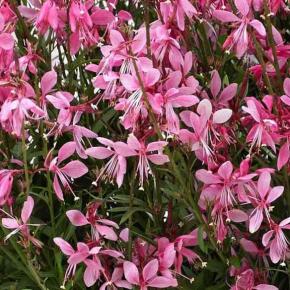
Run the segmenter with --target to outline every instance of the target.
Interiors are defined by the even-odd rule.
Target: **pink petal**
[[[218,173],[223,179],[228,180],[229,180],[233,171],[233,166],[231,162],[229,161],[227,161],[221,165],[218,170]]]
[[[89,224],[89,222],[85,216],[78,210],[70,210],[66,212],[66,214],[71,223],[75,226],[83,226]]]
[[[221,183],[221,181],[219,177],[208,171],[204,169],[201,169],[196,172],[196,178],[206,184],[216,184]]]
[[[113,22],[115,18],[112,12],[102,9],[97,8],[99,7],[94,7],[94,12],[91,16],[92,22],[97,25],[101,25],[104,26],[109,24]]]
[[[263,219],[263,209],[257,208],[253,211],[253,212],[250,217],[249,224],[249,229],[250,233],[253,233],[257,231],[260,227],[262,223]]]
[[[31,215],[34,205],[34,201],[32,197],[30,196],[29,195],[27,199],[24,203],[21,213],[21,220],[22,220],[24,224],[28,221]]]
[[[131,262],[127,261],[126,260],[123,264],[124,271],[124,275],[127,281],[132,284],[134,285],[138,285],[139,283],[139,273],[137,268],[135,264]]]
[[[157,259],[153,259],[145,265],[142,272],[143,278],[145,281],[149,281],[152,278],[157,275],[158,267],[159,269],[159,264]]]
[[[18,221],[16,219],[12,218],[2,218],[2,223],[3,227],[10,229],[15,229],[19,227]]]
[[[9,50],[13,49],[14,44],[14,40],[11,34],[7,33],[0,33],[0,48],[4,49],[5,50]]]
[[[289,106],[290,106],[290,97],[288,95],[284,95],[280,97],[281,101],[285,104]]]
[[[264,247],[265,246],[266,247],[269,243],[269,242],[273,235],[274,232],[275,231],[271,230],[269,231],[263,235],[262,239],[262,243]]]
[[[271,189],[267,198],[267,202],[270,203],[279,198],[282,194],[284,190],[284,186],[276,186]]]
[[[51,91],[54,86],[56,85],[57,81],[57,76],[56,72],[52,70],[44,74],[41,80],[41,85],[42,95],[44,95],[44,96]]]
[[[68,158],[75,153],[76,146],[75,142],[71,141],[66,143],[59,149],[58,154],[58,161],[57,163],[59,164],[64,160]]]
[[[113,229],[107,226],[103,226],[98,224],[99,225],[95,225],[95,226],[97,230],[100,234],[100,235],[109,240],[116,241],[118,238],[116,234]]]
[[[284,81],[283,86],[285,94],[289,96],[290,98],[290,78],[286,78]]]
[[[83,276],[84,282],[87,287],[90,287],[94,285],[99,278],[100,269],[97,266],[96,268],[96,263],[92,263],[87,266]]]
[[[65,255],[69,255],[68,256],[73,254],[74,253],[74,249],[72,248],[70,244],[63,239],[58,237],[57,237],[53,239],[54,243],[58,246]]]
[[[164,276],[160,276],[153,278],[148,284],[149,287],[162,288],[169,288],[170,286],[174,286],[174,285],[176,282],[176,280],[172,278],[162,277]]]
[[[264,199],[270,187],[271,177],[270,173],[268,172],[262,172],[258,180],[258,184],[257,187],[259,195]]]
[[[92,147],[87,149],[86,148],[85,153],[88,155],[97,159],[105,159],[113,155],[114,152],[111,150],[107,148],[103,147]]]
[[[160,77],[160,73],[158,69],[151,69],[145,74],[144,83],[145,87],[150,87],[154,85],[159,79]]]
[[[266,30],[263,24],[259,21],[255,19],[251,21],[250,20],[250,24],[261,36],[265,37],[266,35]]]
[[[137,152],[134,150],[127,144],[123,142],[117,142],[114,144],[114,148],[116,152],[120,155],[124,157],[128,157],[137,155]]]
[[[222,10],[214,10],[212,16],[213,14],[213,18],[214,17],[222,22],[236,22],[240,21],[240,17],[239,19],[237,16],[230,12]]]
[[[123,74],[120,76],[120,80],[122,84],[125,88],[126,90],[130,92],[138,90],[140,87],[140,86],[137,79],[131,75],[129,74]]]
[[[153,155],[148,155],[147,158],[153,163],[157,165],[161,165],[165,163],[169,162],[169,159],[167,155],[163,154],[151,154]]]
[[[173,107],[177,108],[184,107],[189,107],[194,105],[198,103],[199,101],[199,100],[196,96],[192,95],[179,95],[181,96],[172,97],[170,101]]]
[[[82,162],[78,160],[75,160],[70,162],[63,167],[61,169],[62,173],[63,172],[72,178],[78,178],[84,175],[88,172],[88,170],[87,166],[82,163]]]
[[[275,286],[267,284],[260,284],[256,286],[252,289],[259,290],[280,290]]]
[[[244,238],[243,237],[240,241],[240,243],[244,249],[246,251],[252,254],[256,254],[260,251],[259,250],[255,243],[251,241]]]
[[[281,253],[278,249],[278,245],[276,244],[275,240],[271,243],[269,255],[271,259],[274,264],[278,263],[279,261],[282,257],[281,258]]]
[[[247,16],[247,15],[249,12],[249,5],[247,0],[235,0],[235,4],[237,8],[241,13],[243,16]]]
[[[152,142],[147,145],[146,152],[157,151],[161,150],[169,143],[165,141],[155,141],[157,142]]]
[[[123,242],[128,242],[129,238],[129,230],[130,229],[126,228],[121,231],[119,236],[121,240],[125,241]]]
[[[58,198],[62,201],[64,200],[63,195],[63,193],[60,185],[58,179],[57,175],[55,175],[53,183],[53,187],[56,194]]]
[[[235,222],[239,223],[244,222],[248,220],[248,215],[244,212],[241,210],[237,209],[233,209],[229,211],[228,214],[229,219]]]
[[[204,99],[198,104],[197,109],[197,113],[205,119],[208,120],[210,117],[212,113],[212,106],[211,102],[207,99]]]
[[[231,118],[232,114],[232,110],[230,109],[223,109],[216,111],[213,115],[213,122],[217,124],[221,124],[226,122]]]
[[[236,95],[237,91],[237,89],[238,85],[235,83],[233,83],[231,84],[224,89],[221,93],[219,98],[221,102],[227,102],[231,100]]]
[[[212,73],[212,77],[210,85],[210,89],[213,97],[216,97],[220,91],[221,89],[221,81],[218,71],[214,70]]]
[[[115,30],[112,29],[110,32],[110,36],[109,34],[111,44],[115,47],[117,47],[122,43],[125,41],[122,35],[119,31]]]
[[[97,221],[105,225],[115,227],[116,229],[120,229],[119,228],[118,224],[113,221],[112,221],[108,219],[102,219],[104,218],[100,219]]]

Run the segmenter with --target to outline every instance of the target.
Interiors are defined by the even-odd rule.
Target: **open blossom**
[[[256,207],[252,212],[250,216],[249,225],[249,230],[252,234],[257,231],[261,225],[265,214],[268,220],[270,220],[270,211],[271,203],[277,199],[282,195],[284,188],[283,186],[278,186],[271,188],[270,185],[271,180],[271,176],[269,172],[263,172],[260,176],[258,180],[257,188],[257,192],[256,196],[251,196],[249,197],[252,202]]]
[[[77,243],[77,250],[74,250],[70,244],[60,237],[54,238],[54,242],[60,249],[63,253],[69,257],[67,261],[69,265],[66,270],[63,284],[62,288],[65,288],[64,285],[69,278],[74,276],[76,271],[77,264],[83,263],[87,266],[83,277],[85,285],[89,287],[95,284],[99,277],[102,267],[97,259],[97,261],[89,259],[89,256],[95,255],[99,253],[101,247],[94,247],[90,249],[86,244],[81,242]]]
[[[277,224],[273,222],[271,224],[271,230],[264,234],[263,237],[262,242],[265,247],[269,247],[270,249],[269,255],[273,263],[277,263],[282,260],[282,262],[284,262],[286,258],[286,254],[289,249],[288,247],[289,243],[289,242],[283,231],[284,230],[289,230],[290,228],[290,218],[286,218],[278,224]]]
[[[5,20],[1,12],[0,13],[0,49],[7,50],[12,50],[14,45],[14,40],[12,34],[8,33],[4,31],[5,24]]]
[[[52,159],[51,152],[48,155],[45,161],[45,165],[48,170],[54,173],[53,187],[56,194],[60,201],[64,200],[62,187],[60,186],[62,185],[64,189],[69,189],[72,194],[74,195],[75,199],[79,199],[75,195],[70,185],[73,181],[74,178],[78,178],[82,176],[88,172],[88,169],[81,161],[77,160],[71,161],[62,167],[59,167],[61,163],[68,158],[73,155],[76,149],[76,145],[75,142],[67,142],[59,149],[58,156]]]
[[[231,117],[232,113],[232,109],[222,109],[218,110],[213,113],[212,103],[207,99],[204,99],[198,104],[197,109],[197,113],[190,111],[184,111],[179,114],[183,122],[189,127],[194,129],[194,133],[192,133],[186,129],[181,131],[179,135],[180,138],[183,143],[190,143],[192,151],[201,151],[203,158],[207,158],[213,154],[212,144],[210,144],[215,138],[218,139],[220,134],[215,130],[215,125],[219,125],[224,123],[228,121]]]
[[[271,147],[271,148],[275,153],[276,149],[275,143],[279,140],[279,135],[277,134],[278,126],[276,122],[271,113],[272,103],[272,96],[265,96],[262,102],[266,105],[267,111],[263,105],[253,98],[249,98],[247,101],[247,106],[242,107],[243,111],[249,114],[254,121],[254,125],[250,130],[247,136],[247,142],[251,143],[251,150],[255,147],[260,147],[265,144]]]
[[[235,0],[234,2],[236,6],[241,17],[237,17],[236,15],[231,12],[223,10],[216,10],[213,12],[213,16],[222,22],[226,23],[230,22],[231,23],[235,23],[237,28],[229,35],[225,42],[223,46],[226,49],[230,51],[233,49],[238,57],[241,58],[245,53],[248,50],[249,44],[248,26],[251,26],[260,36],[265,37],[266,35],[266,31],[263,24],[257,19],[253,19],[252,14],[251,8],[247,0]]]
[[[19,10],[22,16],[27,17],[30,21],[34,22],[37,28],[41,34],[45,34],[50,27],[54,30],[57,30],[59,23],[58,11],[56,3],[54,1],[50,0],[45,1],[43,4],[39,1],[38,0],[31,2],[33,3],[33,7],[28,7],[23,5],[19,6]]]
[[[134,135],[130,135],[127,140],[127,144],[123,143],[119,143],[116,149],[119,153],[119,154],[123,154],[127,156],[136,156],[139,158],[138,162],[137,169],[139,176],[139,183],[142,188],[145,180],[148,179],[148,173],[152,174],[152,172],[149,161],[157,165],[161,165],[169,162],[168,156],[162,153],[164,149],[168,142],[162,141],[158,141],[147,144],[143,141],[139,141]]]
[[[8,216],[7,218],[2,218],[2,225],[6,228],[12,230],[5,238],[5,240],[7,240],[12,236],[20,232],[25,241],[29,241],[33,243],[34,245],[38,247],[42,247],[42,242],[37,239],[33,237],[30,233],[29,226],[40,226],[37,224],[29,224],[28,222],[32,213],[34,206],[34,201],[32,197],[28,196],[27,200],[24,203],[21,212],[21,218],[19,219],[14,217],[7,213],[2,210],[2,212]]]
[[[93,208],[93,204],[88,211],[87,213],[87,217],[84,216],[80,211],[76,210],[70,210],[66,212],[66,214],[70,221],[74,226],[78,226],[91,225],[92,230],[94,239],[98,241],[100,237],[104,237],[104,238],[109,240],[116,241],[118,238],[113,228],[118,229],[119,227],[116,223],[110,220],[101,218],[97,215],[96,210],[98,209],[96,209],[94,213],[91,209]]]
[[[103,145],[108,147],[99,146],[86,149],[85,152],[87,155],[101,160],[106,159],[110,157],[110,160],[102,168],[99,173],[97,177],[97,182],[100,178],[111,181],[115,179],[119,188],[122,184],[127,169],[126,152],[122,152],[117,149],[120,143],[121,142],[114,142],[108,139],[101,137],[97,137],[98,141]]]
[[[165,288],[176,285],[175,284],[175,279],[166,277],[164,276],[159,276],[158,273],[159,263],[157,259],[153,259],[145,265],[141,273],[138,269],[137,267],[134,263],[127,261],[125,261],[123,265],[124,269],[124,274],[127,281],[133,285],[141,286],[140,287],[141,290],[146,290],[150,287],[161,288]]]

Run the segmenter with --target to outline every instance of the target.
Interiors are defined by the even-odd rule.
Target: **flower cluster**
[[[95,286],[99,289],[141,289],[162,288],[203,289],[215,285],[220,289],[244,290],[285,289],[289,286],[288,269],[290,254],[287,232],[290,228],[290,50],[289,37],[290,7],[282,1],[272,0],[149,0],[131,1],[49,0],[11,1],[1,0],[0,5],[0,211],[4,246],[0,254],[11,260],[5,277],[0,282],[34,289],[69,289]],[[64,272],[63,255],[68,261]],[[18,271],[14,278],[9,274],[12,270]]]

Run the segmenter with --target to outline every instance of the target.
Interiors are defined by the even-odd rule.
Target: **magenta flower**
[[[164,149],[168,142],[162,141],[152,142],[146,145],[144,141],[139,141],[134,135],[130,135],[127,140],[127,144],[118,141],[118,145],[116,149],[119,154],[123,154],[127,156],[139,156],[138,166],[137,164],[137,170],[139,174],[139,183],[142,188],[145,180],[148,179],[148,173],[152,174],[152,172],[149,161],[157,165],[161,165],[169,162],[168,156],[162,153]]]
[[[234,50],[238,58],[242,57],[248,49],[249,45],[248,26],[250,25],[260,36],[265,37],[266,35],[266,31],[262,23],[258,19],[253,19],[249,4],[247,0],[234,0],[235,4],[241,17],[238,17],[231,12],[223,10],[215,10],[212,15],[223,23],[233,22],[237,28],[229,35],[224,44],[223,47],[229,51]]]
[[[232,113],[232,109],[220,109],[213,113],[212,104],[208,99],[204,99],[198,104],[197,109],[197,114],[191,111],[184,111],[179,114],[183,122],[189,127],[194,128],[194,134],[187,130],[182,130],[179,135],[182,142],[187,143],[189,140],[191,147],[192,151],[201,151],[203,157],[209,158],[213,153],[212,147],[210,143],[213,142],[214,139],[219,137],[219,133],[215,129],[215,125],[220,125],[228,121],[231,117]]]
[[[251,127],[246,140],[247,142],[251,142],[251,146],[250,151],[251,152],[253,147],[255,146],[259,147],[264,144],[270,146],[273,151],[276,152],[276,148],[275,144],[278,139],[277,130],[278,132],[278,126],[271,113],[265,110],[262,104],[260,104],[257,100],[253,98],[249,98],[247,101],[247,107],[245,106],[242,107],[243,111],[249,114],[253,120],[255,125]],[[267,106],[266,96],[263,100]]]
[[[0,206],[2,206],[8,202],[11,198],[10,194],[11,194],[12,187],[13,181],[13,171],[11,170],[4,169],[0,170]]]
[[[48,0],[43,3],[43,4],[38,0],[36,0],[32,2],[34,7],[32,8],[25,6],[22,5],[18,7],[19,11],[20,11],[21,15],[27,18],[32,22],[34,22],[37,28],[41,34],[45,34],[49,28],[50,27],[55,31],[57,30],[59,23],[58,12],[57,7],[54,1]]]
[[[119,227],[116,223],[107,219],[103,219],[99,217],[96,213],[92,214],[88,213],[88,217],[85,217],[80,211],[76,210],[70,210],[66,212],[66,214],[70,221],[74,226],[82,226],[90,224],[92,229],[93,237],[96,241],[99,241],[100,237],[104,237],[104,238],[109,240],[116,241],[118,238],[113,228],[114,228],[118,229]]]
[[[271,259],[273,263],[278,263],[281,259],[283,262],[286,258],[286,254],[288,250],[289,241],[287,239],[283,232],[284,229],[289,230],[290,228],[290,218],[286,218],[278,224],[272,223],[271,227],[272,229],[263,235],[262,242],[265,247],[267,246],[271,249],[269,254]]]
[[[12,50],[14,46],[14,41],[13,37],[10,33],[4,32],[5,22],[5,20],[1,12],[0,15],[0,49],[7,50]]]
[[[142,271],[142,273],[139,272],[137,267],[134,263],[127,261],[125,261],[123,265],[125,278],[130,284],[139,286],[141,290],[147,290],[149,286],[150,287],[161,288],[165,288],[173,286],[176,284],[175,279],[170,278],[162,276],[158,276],[159,263],[157,259],[153,259],[145,265]]]
[[[121,142],[114,142],[110,140],[105,138],[101,137],[97,138],[99,142],[108,147],[97,146],[99,147],[92,147],[85,150],[85,153],[89,156],[102,160],[110,157],[110,159],[104,167],[103,167],[98,175],[96,182],[100,179],[106,179],[110,181],[115,179],[119,188],[122,185],[125,173],[126,173],[127,162],[125,157],[128,156],[128,152],[117,150],[118,147]],[[129,150],[129,154],[133,152]]]
[[[253,196],[249,197],[254,205],[256,205],[255,209],[251,213],[249,221],[249,229],[250,233],[256,232],[260,227],[263,220],[263,214],[264,212],[268,220],[270,220],[270,211],[271,203],[277,199],[281,196],[284,190],[284,186],[278,186],[271,188],[270,185],[271,180],[271,176],[269,172],[263,172],[260,176],[258,180],[257,189],[257,197]]]
[[[72,155],[73,155],[76,149],[76,145],[75,142],[67,142],[60,148],[58,152],[58,156],[53,159],[52,160],[51,151],[48,155],[45,161],[45,165],[48,170],[54,173],[53,187],[58,198],[62,201],[64,200],[61,185],[66,189],[69,189],[74,196],[75,200],[79,199],[74,193],[70,185],[73,181],[69,179],[79,178],[88,172],[88,168],[80,161],[77,160],[71,161],[61,168],[60,165],[61,163]]]
[[[88,259],[89,256],[94,256],[98,254],[102,247],[94,247],[90,249],[85,243],[79,242],[77,244],[77,250],[74,250],[68,242],[59,237],[54,238],[54,242],[60,249],[63,253],[69,257],[67,261],[69,265],[66,270],[64,279],[63,284],[61,288],[65,289],[65,284],[69,278],[74,276],[76,271],[77,264],[83,263],[87,266],[83,276],[84,282],[87,287],[94,285],[99,278],[102,267],[98,259],[94,260]]]
[[[28,196],[27,200],[24,203],[21,212],[21,218],[19,219],[16,218],[7,213],[1,209],[1,211],[5,213],[10,218],[2,218],[2,226],[13,231],[6,236],[4,240],[7,240],[12,236],[19,232],[20,232],[22,236],[26,241],[30,241],[37,247],[41,248],[43,244],[37,239],[33,237],[30,233],[29,228],[29,226],[39,226],[39,224],[32,224],[28,223],[34,207],[34,201],[32,197]]]

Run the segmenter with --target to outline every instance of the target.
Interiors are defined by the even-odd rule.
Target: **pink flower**
[[[85,150],[85,153],[89,156],[102,160],[110,157],[110,159],[104,167],[103,167],[98,175],[96,182],[101,178],[111,181],[115,179],[119,188],[122,185],[125,173],[126,173],[127,162],[125,157],[128,156],[122,152],[116,149],[121,142],[114,142],[110,140],[105,138],[100,137],[97,138],[99,142],[107,147],[100,146],[96,147],[92,147]]]
[[[53,158],[52,160],[51,151],[48,155],[45,161],[45,167],[50,171],[54,173],[53,187],[58,198],[62,201],[64,200],[63,196],[63,192],[60,183],[66,189],[67,187],[74,196],[76,201],[78,199],[75,195],[72,189],[69,184],[72,182],[70,179],[78,178],[82,176],[88,172],[88,168],[80,161],[77,160],[71,161],[64,166],[60,168],[60,164],[66,159],[73,155],[76,149],[76,145],[75,142],[67,142],[59,149],[58,153],[58,157]]]
[[[125,280],[121,279],[123,278],[124,271],[123,273],[123,267],[116,267],[113,272],[111,278],[100,287],[100,290],[106,290],[108,286],[112,286],[113,285],[117,287],[128,289],[132,289],[132,285]]]
[[[127,140],[127,144],[119,142],[116,149],[119,154],[123,154],[127,156],[139,156],[138,166],[137,164],[137,170],[139,174],[139,183],[142,188],[145,180],[143,179],[148,179],[148,173],[152,174],[152,172],[149,161],[157,165],[161,165],[169,162],[168,156],[162,153],[162,152],[167,144],[167,142],[163,141],[152,142],[146,145],[144,141],[139,141],[134,135],[130,135]]]
[[[269,111],[271,104],[268,103],[268,98],[265,96],[263,100],[264,104],[266,105],[268,110],[265,109],[262,104],[257,101],[257,100],[253,98],[249,98],[247,101],[247,107],[245,106],[242,107],[243,111],[250,115],[255,125],[251,127],[251,128],[247,136],[247,142],[251,142],[251,146],[250,151],[251,153],[252,148],[255,146],[259,147],[264,144],[270,146],[273,151],[276,152],[275,142],[278,140],[278,136],[276,132],[278,131],[278,126],[272,115]]]
[[[24,239],[28,240],[26,241],[31,241],[34,245],[38,247],[42,247],[43,244],[38,240],[32,236],[31,235],[29,230],[29,226],[39,226],[39,224],[29,224],[28,222],[32,213],[34,206],[34,201],[32,197],[28,196],[27,200],[24,202],[23,207],[21,213],[21,218],[19,219],[15,218],[9,214],[2,210],[9,218],[2,218],[2,226],[8,229],[12,229],[13,231],[5,237],[5,240],[7,240],[12,236],[17,233],[20,232]]]
[[[0,14],[0,49],[7,50],[12,50],[14,46],[14,41],[13,36],[9,33],[4,32],[5,20],[1,12]]]
[[[58,12],[57,7],[54,1],[48,0],[43,3],[43,4],[38,0],[34,1],[33,2],[34,8],[30,8],[22,5],[18,7],[19,11],[20,11],[21,15],[29,19],[30,21],[35,22],[35,24],[37,28],[41,34],[45,34],[49,28],[50,27],[55,31],[57,30],[59,23]]]
[[[118,238],[113,228],[113,227],[117,229],[120,227],[114,222],[107,219],[103,219],[99,217],[96,213],[92,213],[90,210],[87,214],[86,218],[80,211],[76,210],[70,210],[65,213],[66,214],[70,221],[74,226],[82,226],[90,224],[92,228],[93,236],[93,238],[97,241],[99,241],[100,237],[104,237],[104,238],[109,240],[116,241]]]
[[[290,218],[286,218],[278,224],[272,223],[271,227],[272,229],[263,235],[262,242],[265,247],[268,246],[270,247],[270,257],[273,263],[278,263],[280,259],[281,260],[284,261],[286,257],[286,253],[288,249],[289,242],[283,232],[284,229],[289,230],[290,228]]]
[[[140,286],[140,290],[147,290],[149,286],[150,287],[161,288],[167,288],[171,286],[174,286],[176,283],[175,279],[169,278],[162,276],[158,276],[158,274],[159,264],[157,259],[153,259],[145,265],[142,271],[142,273],[139,273],[138,269],[134,263],[127,261],[125,261],[123,265],[125,278],[131,284]]]
[[[11,197],[10,195],[11,193],[13,181],[13,171],[11,170],[3,169],[1,170],[0,171],[0,206],[2,206],[10,201]]]
[[[66,270],[64,279],[63,284],[61,288],[65,288],[64,285],[69,278],[75,275],[77,264],[83,263],[87,266],[83,276],[84,282],[87,287],[91,287],[98,280],[102,267],[98,259],[92,260],[87,258],[92,255],[94,256],[98,254],[101,248],[102,247],[94,247],[90,249],[85,243],[79,242],[77,244],[77,250],[74,250],[68,242],[59,237],[53,239],[55,244],[59,247],[62,252],[69,257],[67,261],[69,265]]]
[[[236,54],[239,59],[244,55],[248,48],[249,43],[248,34],[248,25],[252,26],[252,28],[256,30],[260,36],[265,37],[266,35],[266,31],[262,23],[256,19],[253,19],[248,1],[246,0],[234,0],[235,4],[241,16],[241,19],[232,13],[228,11],[222,10],[215,10],[212,15],[219,20],[224,23],[231,22],[235,23],[237,27],[228,37],[225,42],[223,46],[225,49],[230,50],[234,49]]]
[[[257,197],[253,196],[249,197],[256,206],[252,212],[250,216],[249,225],[249,229],[250,233],[256,232],[260,227],[263,220],[263,214],[264,212],[269,221],[270,219],[270,212],[269,214],[271,203],[277,199],[281,196],[284,190],[284,186],[278,186],[271,188],[270,185],[271,180],[271,176],[269,172],[263,172],[260,176],[258,181],[257,188]]]

